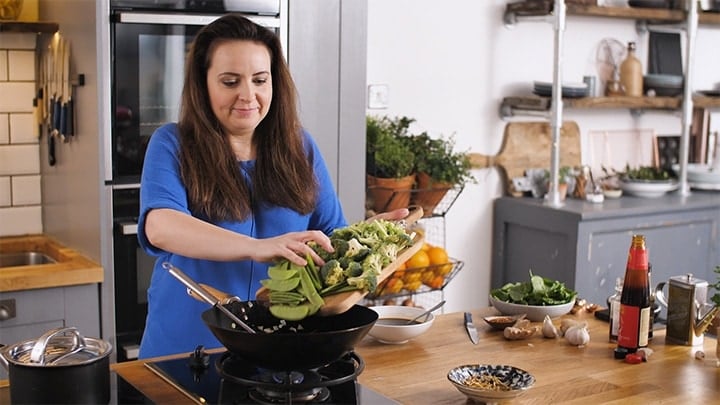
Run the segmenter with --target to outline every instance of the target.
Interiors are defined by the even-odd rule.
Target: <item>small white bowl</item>
[[[399,324],[387,324],[382,320],[397,319],[408,321],[422,314],[425,310],[424,308],[407,306],[372,306],[370,308],[378,313],[379,317],[368,333],[373,338],[383,343],[392,344],[400,344],[408,342],[409,340],[419,336],[427,331],[432,325],[434,321],[434,316],[431,312],[426,318],[424,317],[409,325]]]
[[[489,299],[492,306],[505,315],[514,315],[525,314],[527,319],[534,322],[544,321],[543,320],[546,314],[552,318],[556,318],[562,315],[569,313],[575,303],[575,299],[573,299],[568,303],[557,305],[537,306],[511,303],[499,300],[491,295],[490,294]]]

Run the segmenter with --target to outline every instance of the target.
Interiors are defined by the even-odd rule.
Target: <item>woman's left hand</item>
[[[399,208],[391,211],[380,213],[367,219],[368,222],[379,219],[382,219],[392,221],[396,221],[401,220],[407,217],[410,212],[408,208]]]

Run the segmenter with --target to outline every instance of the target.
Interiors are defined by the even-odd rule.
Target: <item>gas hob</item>
[[[148,368],[196,403],[201,404],[391,404],[399,403],[359,383],[356,378],[365,365],[362,360],[356,353],[350,353],[341,359],[321,368],[301,371],[281,372],[258,368],[239,359],[226,352],[199,355],[197,351],[188,357],[147,363]]]

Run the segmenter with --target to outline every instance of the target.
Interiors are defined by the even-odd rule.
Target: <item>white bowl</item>
[[[654,181],[650,180],[642,181],[635,181],[621,180],[620,183],[621,187],[625,193],[638,197],[649,198],[656,198],[665,195],[666,193],[678,189],[679,184],[676,180],[663,181]]]
[[[490,294],[489,299],[492,306],[505,315],[514,315],[525,314],[527,319],[534,322],[542,321],[547,314],[552,318],[556,318],[570,312],[575,303],[575,299],[573,299],[568,303],[557,305],[537,306],[511,303],[499,300],[491,295]]]
[[[535,379],[531,374],[524,370],[512,366],[506,365],[473,364],[471,365],[465,365],[454,368],[448,372],[447,377],[450,382],[461,392],[473,400],[485,403],[495,403],[507,401],[523,394],[534,385]],[[485,376],[490,376],[497,379],[506,389],[484,389],[472,383]]]
[[[373,338],[383,343],[394,344],[402,344],[426,332],[432,325],[434,321],[434,316],[432,313],[410,325],[405,325],[389,324],[383,323],[383,319],[399,319],[408,321],[422,314],[426,310],[420,307],[400,306],[372,306],[370,308],[378,313],[379,317],[368,333]]]

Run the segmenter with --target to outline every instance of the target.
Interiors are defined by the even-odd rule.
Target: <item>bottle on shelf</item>
[[[623,279],[618,277],[616,280],[614,294],[609,297],[607,301],[609,312],[609,342],[617,342],[619,325],[620,301],[623,285]]]
[[[640,97],[643,95],[643,80],[642,65],[636,54],[636,46],[635,42],[629,42],[627,48],[627,54],[620,66],[620,83],[624,91],[625,96]]]
[[[635,234],[632,238],[628,256],[627,264],[620,301],[619,325],[618,334],[618,343],[615,356],[623,359],[626,354],[636,352],[638,348],[646,347],[648,343],[648,332],[651,308],[650,299],[650,286],[648,276],[649,264],[645,236]]]

